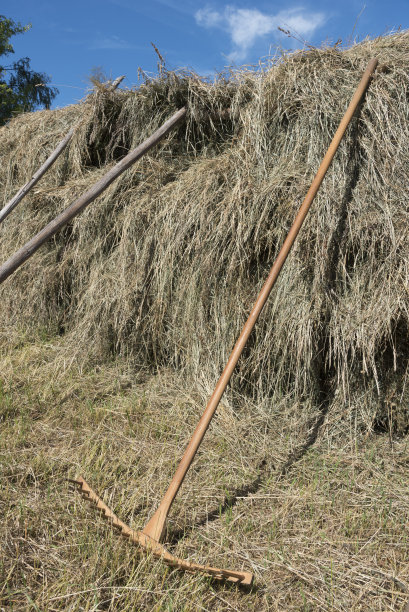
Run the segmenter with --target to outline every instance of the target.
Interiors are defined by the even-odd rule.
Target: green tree
[[[49,108],[52,101],[58,93],[57,89],[47,85],[51,79],[45,74],[31,70],[29,57],[25,57],[6,65],[0,63],[0,125],[2,125],[14,115],[18,113],[32,111],[38,108]],[[24,26],[0,14],[0,62],[6,57],[14,53],[14,49],[9,39],[14,35],[26,32],[30,29],[31,25]]]

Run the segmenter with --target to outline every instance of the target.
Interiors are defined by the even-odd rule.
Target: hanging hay
[[[407,68],[409,56],[409,33],[402,33],[362,43],[346,50],[332,48],[299,52],[269,61],[257,71],[242,69],[220,76],[213,84],[190,72],[164,73],[134,90],[117,92],[95,91],[81,103],[59,110],[19,116],[0,130],[0,195],[3,205],[34,172],[72,125],[78,125],[73,141],[48,174],[0,227],[0,254],[2,262],[104,173],[107,167],[153,132],[165,119],[186,103],[189,120],[114,183],[103,195],[1,286],[2,319],[1,332],[6,341],[45,328],[65,336],[63,359],[102,361],[120,353],[140,369],[175,368],[207,394],[212,388],[286,234],[369,59],[376,55],[383,67],[371,85],[360,113],[351,124],[231,384],[230,401],[238,392],[262,403],[285,397],[289,406],[304,405],[327,414],[332,436],[342,435],[344,423],[353,417],[357,434],[386,430],[404,434],[409,428],[408,339],[409,241],[408,174],[409,113]]]

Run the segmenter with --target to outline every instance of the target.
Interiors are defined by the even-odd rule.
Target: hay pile
[[[136,368],[154,370],[172,367],[206,395],[211,390],[279,249],[369,59],[376,55],[385,68],[372,83],[361,111],[349,129],[235,375],[227,402],[243,395],[265,405],[280,397],[289,405],[321,412],[334,423],[330,435],[339,436],[349,422],[358,436],[374,430],[406,433],[409,425],[408,344],[409,237],[408,178],[409,109],[408,88],[409,33],[401,33],[341,50],[337,48],[300,52],[269,62],[257,73],[243,69],[223,75],[213,84],[191,73],[162,73],[159,79],[147,81],[135,91],[95,92],[82,103],[62,109],[20,116],[0,130],[0,200],[3,205],[32,174],[73,124],[79,125],[72,143],[47,175],[0,227],[0,260],[4,260],[101,176],[109,166],[150,134],[177,109],[187,103],[190,117],[164,142],[120,178],[96,201],[0,287],[1,333],[5,342],[34,334],[44,328],[65,336],[61,365],[72,360],[100,362],[119,354],[130,360]]]

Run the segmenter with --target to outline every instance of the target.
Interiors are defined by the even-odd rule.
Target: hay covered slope
[[[408,427],[408,290],[409,286],[408,161],[409,124],[408,85],[409,34],[404,33],[363,43],[343,52],[334,48],[294,54],[266,67],[260,74],[239,70],[211,85],[190,73],[167,73],[134,91],[91,94],[84,103],[61,110],[21,116],[0,130],[0,184],[2,204],[6,202],[38,167],[73,124],[79,122],[75,138],[55,166],[0,227],[0,252],[2,261],[101,176],[109,165],[146,137],[180,106],[187,103],[190,119],[124,175],[1,287],[2,332],[7,338],[45,326],[66,335],[65,350],[73,357],[102,360],[119,353],[132,359],[140,368],[174,367],[208,391],[214,383],[314,175],[369,59],[376,55],[385,68],[372,83],[358,118],[350,126],[232,383],[232,390],[262,401],[278,396],[323,407],[339,415],[332,433],[342,431],[342,418],[357,415],[358,431],[391,428],[403,434]]]

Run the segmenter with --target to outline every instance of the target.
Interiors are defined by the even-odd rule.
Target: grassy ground
[[[1,515],[0,610],[122,610],[309,610],[370,611],[402,610],[409,597],[409,552],[408,548],[409,494],[407,471],[409,460],[409,438],[393,439],[388,433],[357,438],[352,417],[343,437],[331,436],[331,415],[315,414],[301,405],[291,405],[284,397],[280,404],[257,406],[245,400],[222,404],[171,512],[167,537],[168,547],[178,556],[222,567],[253,570],[255,574],[255,586],[250,590],[214,583],[202,576],[184,574],[144,555],[112,531],[111,527],[68,486],[66,479],[81,474],[123,520],[136,529],[141,528],[157,506],[205,404],[201,392],[166,370],[154,376],[144,372],[135,373],[121,360],[83,371],[74,363],[61,363],[56,357],[64,340],[46,337],[5,348],[0,352],[1,478],[0,509]]]

